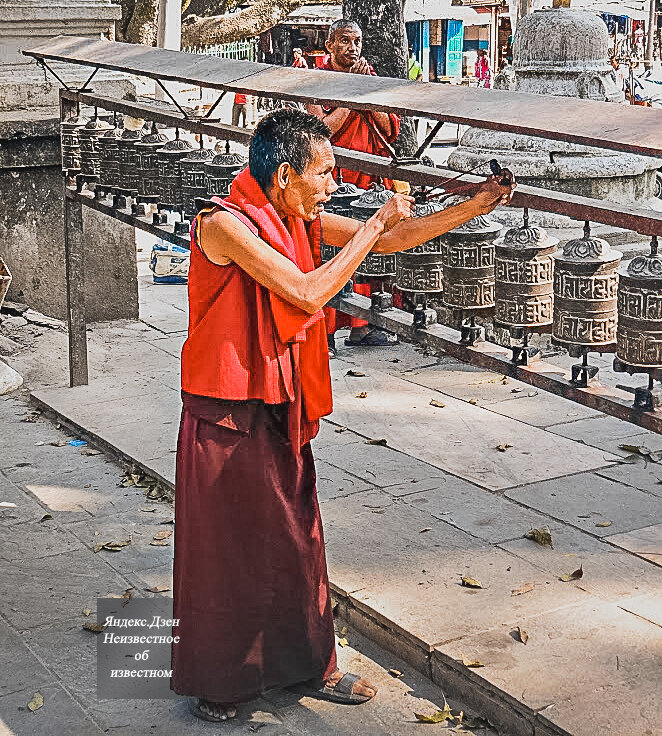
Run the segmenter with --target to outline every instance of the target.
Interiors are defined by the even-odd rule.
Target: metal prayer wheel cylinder
[[[157,151],[157,162],[159,174],[159,199],[158,204],[166,209],[179,209],[183,203],[182,180],[181,162],[191,151],[194,147],[187,141],[178,137],[178,133],[175,139],[169,141]]]
[[[181,162],[183,204],[185,216],[191,219],[197,214],[195,198],[207,198],[207,175],[205,163],[215,157],[212,149],[200,148],[192,150]]]
[[[159,182],[158,152],[168,140],[167,136],[163,133],[159,133],[154,123],[151,132],[135,144],[137,159],[138,179],[137,186],[139,198],[143,200],[156,202],[160,193]]]
[[[62,156],[62,170],[71,174],[80,172],[81,167],[81,154],[79,134],[80,130],[86,126],[90,121],[85,116],[76,115],[60,123],[61,150]]]
[[[618,316],[616,357],[626,370],[632,367],[634,373],[662,367],[662,258],[657,252],[657,242],[654,238],[651,254],[637,256],[623,265],[618,271],[619,277],[617,302]]]
[[[501,224],[484,215],[479,215],[460,226],[440,236],[443,247],[442,254],[443,276],[443,304],[448,308],[476,311],[494,307],[495,289],[495,248],[493,240],[502,228]],[[445,206],[451,206],[465,200],[465,197],[452,197],[445,202]]]
[[[101,155],[99,140],[106,132],[112,129],[111,125],[95,116],[82,128],[78,132],[80,151],[80,169],[82,174],[86,176],[98,178],[100,173]]]
[[[331,200],[325,205],[325,209],[330,212],[350,217],[352,213],[350,205],[354,201],[361,197],[366,191],[351,183],[340,180],[338,183],[338,188],[331,196]]]
[[[584,236],[568,242],[554,254],[554,297],[552,342],[567,348],[571,355],[577,355],[589,350],[599,352],[614,344],[616,339],[618,268],[622,254],[612,249],[607,241],[591,235],[589,227],[585,226]]]
[[[402,292],[406,292],[408,297],[415,300],[415,295],[419,294],[429,296],[432,300],[441,298],[443,287],[442,264],[442,255],[443,245],[442,240],[438,237],[407,250],[396,253],[396,277],[394,286]],[[445,209],[444,205],[436,200],[416,204],[414,210],[414,217],[423,217]]]
[[[237,153],[231,153],[227,145],[225,152],[217,152],[215,156],[204,163],[204,169],[206,173],[207,183],[207,196],[211,197],[215,196],[222,197],[228,196],[230,192],[230,186],[237,172],[247,164],[246,158]]]
[[[559,242],[557,238],[551,238],[543,228],[528,225],[528,217],[523,226],[509,229],[504,236],[495,241],[495,312],[493,320],[496,326],[512,330],[523,329],[532,332],[551,325],[553,321],[553,306],[554,296],[553,283],[554,261],[552,256]]]
[[[373,183],[367,191],[349,204],[351,216],[359,220],[366,221],[390,199],[394,196],[394,192],[386,189],[383,184]],[[380,278],[395,276],[396,270],[396,263],[395,254],[378,254],[370,252],[356,269],[356,275],[361,277]]]
[[[139,177],[138,162],[138,156],[136,145],[142,138],[141,130],[134,130],[125,128],[117,141],[117,153],[119,172],[119,176],[118,187],[127,192],[138,192]]]
[[[99,171],[99,188],[104,189],[108,189],[119,186],[119,180],[120,176],[119,169],[118,149],[117,142],[123,131],[122,127],[114,127],[107,131],[99,138],[98,145],[101,157]]]

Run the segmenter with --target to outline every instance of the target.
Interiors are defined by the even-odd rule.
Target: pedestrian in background
[[[250,96],[238,93],[234,94],[234,100],[232,110],[232,126],[239,126],[239,122],[241,117],[243,127],[248,127]]]
[[[423,81],[423,75],[422,68],[416,57],[414,53],[414,49],[411,45],[409,48],[408,75],[409,80],[414,81]]]
[[[475,75],[479,87],[490,88],[491,84],[491,73],[486,49],[479,49],[478,53],[478,57],[475,64]]]

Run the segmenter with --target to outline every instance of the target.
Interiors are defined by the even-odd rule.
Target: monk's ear
[[[330,39],[325,41],[325,47],[327,51],[331,54],[333,51],[334,42]]]
[[[275,173],[276,184],[279,188],[283,189],[287,187],[290,182],[291,178],[291,165],[287,162],[282,162],[278,167]]]

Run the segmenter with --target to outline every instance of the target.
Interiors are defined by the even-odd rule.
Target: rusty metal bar
[[[400,79],[347,74],[313,69],[301,70],[180,52],[90,38],[60,36],[22,53],[38,60],[48,59],[129,73],[154,79],[184,82],[198,86],[297,101],[422,117],[473,126],[652,156],[662,155],[662,110],[637,106],[627,106],[574,98],[550,97],[503,90],[490,90],[449,85],[423,84]]]
[[[372,324],[396,333],[409,342],[417,343],[460,360],[519,380],[541,389],[658,433],[662,433],[662,413],[633,408],[633,393],[598,383],[587,388],[579,388],[571,383],[567,374],[561,367],[539,360],[525,366],[515,365],[512,360],[512,353],[505,348],[489,342],[478,343],[474,346],[461,345],[459,331],[440,324],[434,324],[422,329],[414,329],[412,314],[393,308],[383,312],[372,309],[370,298],[356,294],[349,296],[337,296],[332,300],[331,305],[352,316],[367,320]]]
[[[637,232],[644,235],[662,235],[662,212],[622,205],[616,203],[533,187],[520,184],[514,193],[512,205],[564,215],[582,221],[588,220]],[[251,131],[222,123],[208,122],[202,118],[186,119],[176,112],[166,112],[164,103],[135,102],[120,100],[99,95],[62,90],[61,94],[63,98],[80,103],[151,120],[199,134],[246,144],[250,141]],[[334,153],[339,166],[379,176],[404,180],[414,185],[433,186],[442,185],[459,173],[448,169],[407,163],[393,164],[386,158],[352,150],[334,147]],[[466,174],[454,186],[482,182],[484,177]]]

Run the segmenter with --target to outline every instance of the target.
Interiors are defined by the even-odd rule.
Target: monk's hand
[[[508,205],[511,200],[514,188],[516,187],[516,181],[511,171],[504,168],[499,176],[489,176],[483,184],[481,184],[476,194],[473,196],[472,201],[478,210],[478,214],[487,214],[500,205]]]
[[[348,72],[356,74],[370,75],[370,67],[368,63],[364,57],[360,57],[352,66]]]
[[[400,194],[394,194],[377,212],[373,217],[383,226],[383,232],[387,232],[403,220],[411,218],[413,214],[414,198],[408,195]]]

